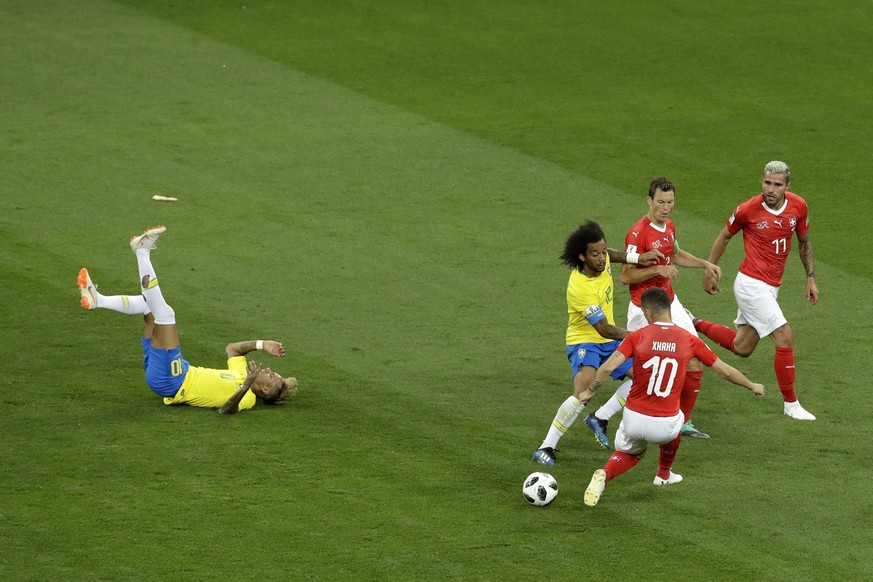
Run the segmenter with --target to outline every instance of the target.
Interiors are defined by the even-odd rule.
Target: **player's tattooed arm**
[[[815,278],[814,267],[814,256],[812,244],[808,234],[798,235],[799,251],[800,258],[805,269],[808,277]]]
[[[620,365],[626,361],[626,357],[620,351],[615,351],[597,371],[594,378],[588,388],[581,392],[577,397],[581,403],[587,405],[601,386],[609,380],[611,375]]]
[[[281,357],[285,355],[285,350],[282,343],[274,340],[250,340],[246,341],[229,343],[226,347],[226,354],[228,358],[244,355],[257,350],[263,350],[274,356]]]
[[[230,396],[228,400],[224,403],[218,411],[220,414],[229,415],[236,414],[239,410],[239,404],[242,399],[248,392],[261,370],[260,366],[255,361],[248,361],[248,373],[245,379],[234,394]]]
[[[800,258],[807,274],[806,287],[806,298],[811,304],[817,304],[819,297],[814,269],[815,265],[813,249],[808,233],[803,235],[798,235],[799,251]]]
[[[608,323],[605,317],[593,325],[593,326],[600,335],[605,338],[615,340],[621,340],[628,335],[629,332],[625,329]]]

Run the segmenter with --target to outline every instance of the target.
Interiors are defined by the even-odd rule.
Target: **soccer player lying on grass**
[[[149,387],[164,399],[165,405],[180,404],[218,409],[221,414],[231,414],[253,407],[257,400],[270,404],[279,404],[297,393],[297,379],[292,377],[285,378],[253,361],[247,363],[245,355],[255,350],[263,350],[274,356],[281,357],[285,355],[284,345],[276,341],[252,340],[228,344],[226,350],[228,369],[220,370],[192,366],[182,357],[174,310],[165,301],[150,259],[150,251],[155,248],[156,240],[167,228],[160,226],[146,230],[142,235],[131,237],[130,244],[136,255],[143,295],[123,296],[105,296],[98,293],[86,268],[80,270],[77,282],[80,291],[82,307],[87,310],[103,308],[129,315],[144,315],[144,330],[142,342],[146,380]]]
[[[601,365],[588,389],[579,395],[579,400],[586,403],[593,397],[599,387],[608,380],[610,374],[628,359],[633,359],[633,384],[627,399],[623,417],[614,440],[615,450],[602,468],[595,471],[584,495],[584,503],[589,506],[596,505],[608,481],[632,468],[640,460],[650,444],[660,444],[659,466],[654,481],[654,485],[667,485],[682,482],[682,476],[672,472],[672,467],[682,436],[680,431],[684,421],[684,414],[680,408],[680,398],[690,361],[694,357],[732,383],[745,387],[761,398],[764,394],[764,386],[751,381],[742,373],[719,359],[702,340],[673,322],[671,316],[671,298],[662,287],[652,287],[641,295],[641,308],[649,325],[629,334],[605,363]]]

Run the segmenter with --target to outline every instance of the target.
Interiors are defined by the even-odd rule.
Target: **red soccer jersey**
[[[670,265],[676,246],[675,229],[672,221],[668,219],[663,227],[656,226],[648,217],[644,216],[632,226],[626,237],[626,253],[644,253],[655,248],[664,254],[664,258],[659,260],[659,265]],[[633,305],[640,306],[641,295],[649,288],[658,287],[665,289],[672,303],[674,296],[670,278],[657,275],[642,282],[628,285]],[[646,268],[636,264],[634,268]]]
[[[762,194],[757,195],[739,205],[727,221],[727,229],[732,235],[742,230],[745,252],[745,258],[738,270],[744,274],[776,287],[781,285],[786,262],[790,252],[794,233],[803,235],[809,230],[807,204],[803,198],[791,192],[786,192],[784,202],[781,208],[777,210],[770,209],[764,201]]]
[[[713,366],[718,356],[699,338],[672,323],[660,323],[656,322],[629,334],[617,349],[628,358],[633,358],[633,384],[626,402],[626,408],[642,414],[661,417],[672,416],[680,411],[680,396],[684,385],[688,362],[695,356],[706,366]]]

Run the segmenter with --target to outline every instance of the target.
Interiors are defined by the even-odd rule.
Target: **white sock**
[[[142,284],[142,279],[146,276],[148,276],[150,281],[157,278],[153,267],[150,261],[150,253],[149,249],[139,248],[135,252],[138,266],[139,276],[139,283]]]
[[[539,448],[556,448],[558,442],[574,422],[584,408],[584,406],[575,396],[571,395],[560,406],[545,439]]]
[[[625,405],[628,396],[633,382],[629,379],[620,385],[611,398],[595,412],[595,417],[604,420],[608,420],[614,415],[622,410]]]
[[[149,249],[139,248],[135,252],[137,260],[140,277],[140,285],[143,279],[148,275],[148,281],[147,286],[142,288],[142,294],[147,304],[148,309],[154,314],[155,324],[164,325],[176,324],[175,314],[174,310],[169,306],[163,297],[157,276],[150,260],[150,253]]]
[[[125,295],[105,296],[96,292],[96,307],[115,311],[127,315],[142,315],[146,314],[150,311],[144,298],[140,295],[130,296]]]

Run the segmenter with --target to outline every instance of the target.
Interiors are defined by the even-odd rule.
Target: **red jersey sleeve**
[[[739,205],[727,220],[726,227],[732,236],[739,232],[747,221],[747,217],[746,216],[749,203],[747,202]]]
[[[620,352],[628,359],[632,357],[634,353],[634,346],[639,334],[636,332],[634,332],[625,337],[625,338],[616,350]]]
[[[692,346],[694,355],[707,367],[711,367],[716,361],[718,357],[700,338],[692,336]]]
[[[808,206],[805,200],[799,196],[795,196],[796,203],[797,207],[798,217],[796,228],[796,232],[798,236],[804,235],[808,232],[809,228]]]

